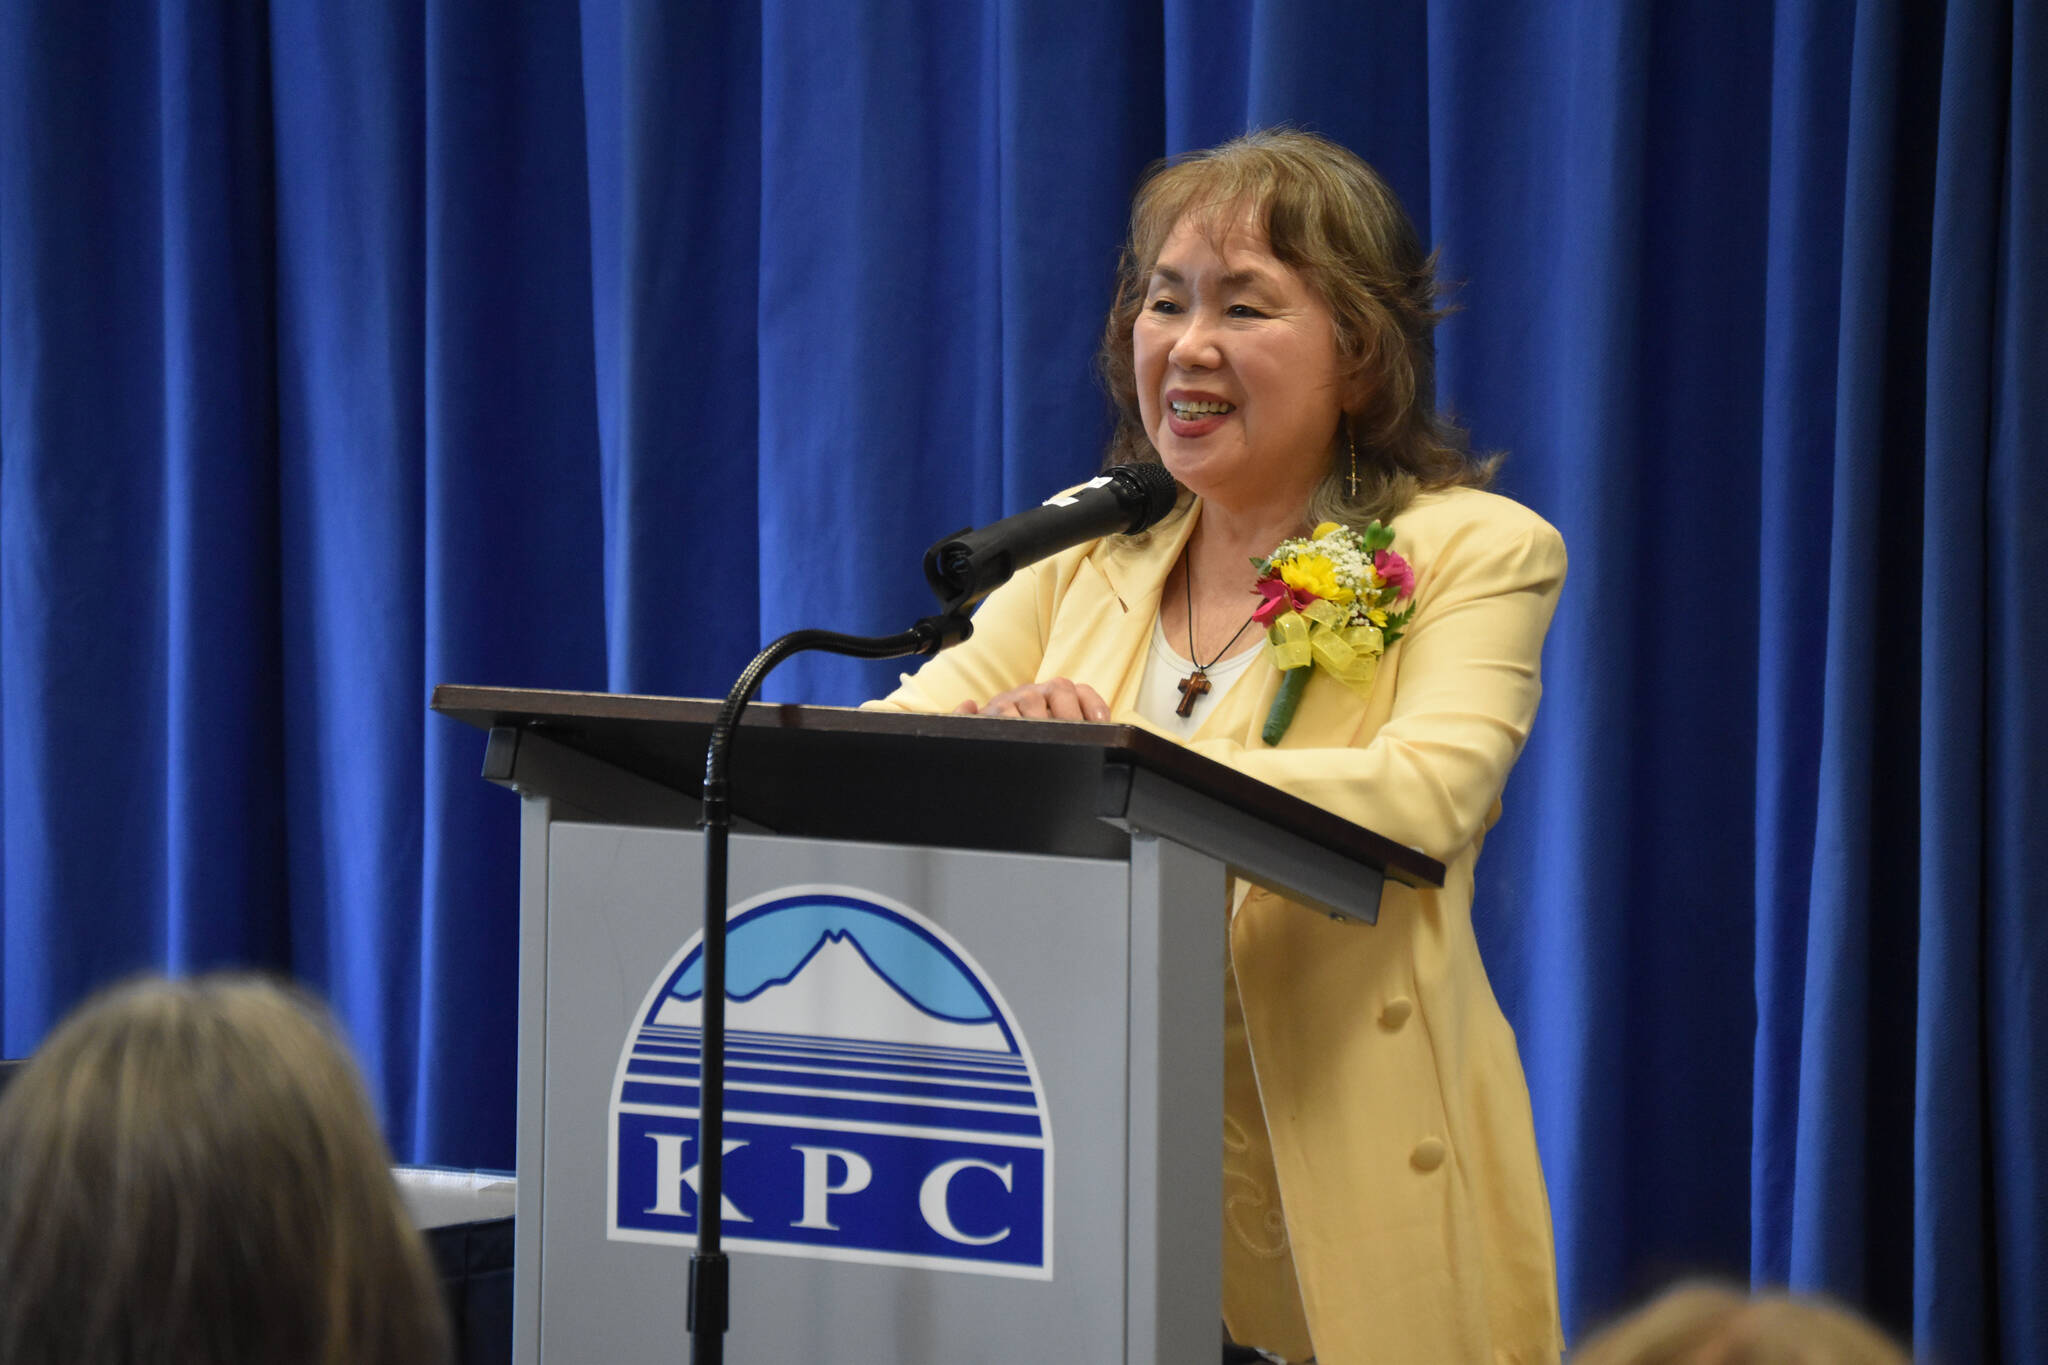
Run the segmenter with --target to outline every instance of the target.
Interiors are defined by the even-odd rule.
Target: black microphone
[[[1162,465],[1146,463],[1118,465],[1071,492],[1055,496],[1039,506],[979,529],[960,532],[931,546],[923,561],[928,582],[948,613],[962,612],[1012,577],[1016,570],[1073,546],[1114,533],[1137,533],[1155,524],[1175,506],[1180,488]]]

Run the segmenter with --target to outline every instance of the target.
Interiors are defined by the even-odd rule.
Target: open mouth
[[[1234,410],[1235,405],[1218,401],[1186,401],[1174,400],[1169,405],[1173,415],[1183,421],[1195,421],[1207,417],[1224,415]]]

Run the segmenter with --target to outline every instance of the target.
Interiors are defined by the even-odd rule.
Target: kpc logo
[[[1026,1042],[993,984],[959,944],[913,909],[846,887],[792,887],[748,901],[729,914],[723,1240],[733,1250],[1051,1279],[1053,1148],[1042,1086]],[[612,1090],[608,1225],[611,1240],[695,1245],[702,973],[699,935],[693,937],[657,977],[623,1049]]]

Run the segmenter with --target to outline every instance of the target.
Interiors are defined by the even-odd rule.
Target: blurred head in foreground
[[[1675,1287],[1641,1309],[1595,1335],[1570,1356],[1573,1365],[1909,1365],[1909,1356],[1885,1335],[1849,1311],[1826,1301],[1777,1293],[1753,1296],[1719,1284],[1691,1283]]]
[[[426,1250],[402,1207],[361,1080],[325,1013],[306,996],[253,978],[212,977],[180,982],[143,979],[91,999],[56,1030],[0,1100],[0,1360],[19,1365],[83,1361],[191,1365],[425,1365],[448,1358],[447,1324]]]

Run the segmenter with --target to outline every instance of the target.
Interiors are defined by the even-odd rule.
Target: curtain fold
[[[1918,541],[1922,341],[1911,324],[1909,295],[1925,296],[1925,232],[1924,161],[1909,140],[1924,74],[1908,58],[1928,36],[1898,4],[1870,3],[1857,8],[1852,52],[1835,397],[1836,415],[1818,810],[1810,879],[1790,1233],[1790,1279],[1795,1285],[1844,1284],[1860,1299],[1891,1281],[1889,1260],[1901,1254],[1899,1238],[1876,1238],[1871,1214],[1910,1195],[1912,1173],[1896,1169],[1900,1133],[1879,1123],[1906,1086],[1915,999],[1894,990],[1900,950],[1911,963],[1911,914],[1917,883],[1911,789],[1877,782],[1887,754],[1916,746],[1918,669],[1891,663],[1918,658],[1919,576],[1887,572],[1896,547]]]
[[[1949,9],[1942,39],[1926,337],[1924,531],[1919,578],[1927,587],[1920,604],[1921,678],[1918,759],[1924,778],[1920,788],[1919,917],[1913,1096],[1912,1317],[1919,1348],[1985,1357],[1982,1316],[1969,1308],[1988,1278],[1985,1134],[1984,936],[1976,909],[1985,902],[1988,610],[1990,544],[1987,500],[1993,388],[1984,381],[1992,372],[2006,92],[2000,50],[2008,38],[2003,17],[1981,7]]]
[[[513,1067],[517,1017],[512,991],[477,992],[475,983],[516,979],[516,863],[500,855],[517,838],[508,802],[486,805],[488,838],[441,838],[475,818],[478,762],[474,738],[424,711],[435,682],[495,676],[603,689],[609,608],[598,554],[603,524],[599,495],[591,281],[578,16],[565,6],[505,7],[479,0],[471,4],[429,6],[425,28],[424,302],[419,603],[425,610],[410,695],[422,778],[389,791],[394,804],[425,815],[416,904],[421,938],[413,1147],[426,1152],[478,1150],[501,1142],[514,1117],[503,1078]]]
[[[1501,485],[1563,530],[1573,567],[1546,654],[1546,704],[1480,868],[1478,933],[1525,1057],[1554,1208],[1567,1325],[1575,1333],[1677,1274],[1702,1271],[1840,1294],[1943,1360],[2047,1359],[2048,929],[2031,904],[2048,873],[2048,533],[2043,16],[2009,0],[1780,0],[1762,25],[1700,0],[1506,11],[1471,0],[956,3],[503,6],[479,0],[388,0],[342,8],[171,0],[152,11],[36,0],[0,8],[0,1045],[20,1055],[91,987],[134,969],[253,964],[293,973],[335,1001],[405,1159],[511,1165],[516,801],[477,779],[480,737],[424,710],[437,681],[718,695],[766,640],[801,625],[886,633],[930,611],[921,548],[1089,475],[1110,422],[1093,364],[1131,187],[1150,160],[1278,121],[1324,130],[1380,166],[1441,256],[1457,309],[1439,332],[1439,395],[1505,463]],[[899,665],[805,658],[777,673],[771,697],[845,704],[886,689]]]
[[[589,241],[588,264],[602,515],[606,687],[616,691],[720,696],[748,661],[759,636],[756,554],[726,537],[756,524],[759,430],[756,326],[760,212],[761,16],[755,4],[691,8],[636,4],[581,6],[582,112],[552,110],[566,128],[583,128]],[[567,211],[576,207],[566,185],[555,188]]]
[[[1840,243],[1849,103],[1847,36],[1854,33],[1853,0],[1830,5],[1784,6],[1778,10],[1773,36],[1764,308],[1756,611],[1758,643],[1754,882],[1756,1026],[1750,1138],[1750,1265],[1760,1280],[1782,1284],[1791,1278],[1791,1205],[1801,1072],[1800,1023],[1805,1007],[1805,946],[1808,938],[1810,869],[1818,817],[1823,728],[1811,720],[1821,711],[1826,652],[1829,554],[1834,538],[1832,452],[1835,444],[1835,374],[1842,299]]]
[[[1985,990],[1976,1008],[1986,1125],[1974,1138],[1983,1156],[1989,1271],[1982,1285],[1953,1285],[1955,1303],[1927,1326],[1939,1346],[1986,1337],[1985,1358],[2019,1361],[2048,1354],[2048,1236],[2040,1211],[2048,1200],[2048,1086],[2048,920],[2040,912],[2040,888],[2048,883],[2048,849],[2039,833],[2038,812],[2048,807],[2048,719],[2039,700],[2048,693],[2048,535],[2041,512],[2048,504],[2048,472],[2041,436],[2048,424],[2048,219],[2048,105],[2037,89],[2048,62],[2048,18],[2036,4],[2010,7],[2002,159],[1995,195],[1985,206],[1998,220],[1987,463],[1987,650],[1984,900],[1968,914],[1980,925]]]
[[[280,495],[285,791],[292,953],[285,965],[327,993],[376,1081],[394,1145],[406,1150],[425,1102],[416,1087],[422,957],[420,882],[425,831],[423,726],[416,722],[428,604],[424,602],[425,187],[424,10],[377,6],[345,10],[281,5],[270,16],[270,55],[275,111],[278,438],[274,451],[250,451],[247,458],[275,460]]]
[[[41,12],[10,12],[4,62],[10,146],[0,162],[0,356],[8,376],[0,419],[0,653],[8,662],[0,688],[6,961],[16,968],[1,1005],[9,1047],[29,1046],[54,1016],[97,982],[156,963],[188,968],[281,954],[289,927],[273,913],[284,876],[279,822],[278,633],[274,475],[246,468],[246,452],[270,446],[269,128],[261,26],[199,6],[166,5],[154,24],[119,35]],[[167,806],[187,811],[175,826],[158,819]]]

